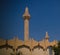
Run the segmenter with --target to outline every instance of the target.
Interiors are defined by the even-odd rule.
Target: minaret
[[[46,34],[45,39],[48,40],[49,39],[48,32],[46,32]]]
[[[26,7],[25,12],[23,15],[24,21],[24,41],[27,41],[29,38],[29,23],[30,15],[28,9],[28,7]]]

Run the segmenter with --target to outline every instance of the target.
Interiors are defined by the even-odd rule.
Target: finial
[[[25,13],[23,15],[24,18],[30,18],[30,13],[29,15],[28,7],[25,8]]]
[[[46,32],[46,34],[45,39],[49,39],[48,32]]]
[[[18,36],[15,36],[14,38],[15,42],[18,38]]]

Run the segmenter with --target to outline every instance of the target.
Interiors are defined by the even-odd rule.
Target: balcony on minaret
[[[26,7],[25,12],[23,15],[24,20],[25,19],[29,19],[30,17],[29,10],[28,12],[28,7]]]

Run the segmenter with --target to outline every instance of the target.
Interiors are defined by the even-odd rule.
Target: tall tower
[[[28,9],[28,7],[26,7],[25,12],[23,15],[24,21],[24,41],[27,41],[29,38],[29,23],[30,15]]]

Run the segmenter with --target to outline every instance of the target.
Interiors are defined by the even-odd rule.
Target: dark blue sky
[[[40,40],[44,38],[45,36],[45,32],[47,31],[49,35],[50,39],[51,40],[55,40],[53,39],[60,40],[60,0],[0,0],[0,38],[9,39],[14,38],[12,37],[17,36],[21,39],[23,39],[23,35],[24,31],[23,28],[24,30],[24,21],[22,17],[23,14],[25,10],[25,7],[28,6],[31,17],[30,20],[30,28],[29,26],[30,30],[30,38],[32,38],[36,40]]]

